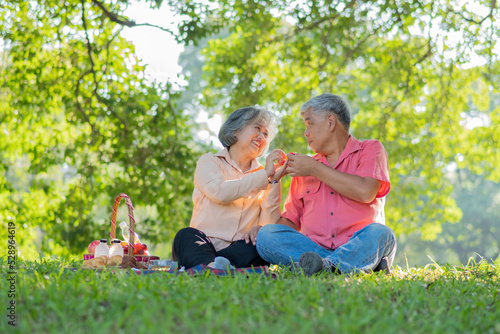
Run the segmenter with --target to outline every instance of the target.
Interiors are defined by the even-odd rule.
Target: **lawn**
[[[18,261],[14,284],[6,279],[10,270],[4,257],[0,261],[4,275],[0,285],[4,302],[3,308],[6,315],[10,304],[9,291],[15,290],[15,316],[17,327],[10,326],[5,316],[0,325],[0,333],[156,333],[500,333],[500,269],[491,264],[481,263],[461,267],[433,264],[423,268],[396,268],[392,275],[374,274],[353,277],[324,274],[313,278],[291,273],[284,267],[274,267],[276,278],[260,275],[221,277],[205,274],[197,276],[155,274],[139,276],[135,274],[85,271],[69,272],[63,269],[82,265],[80,260],[56,260]]]

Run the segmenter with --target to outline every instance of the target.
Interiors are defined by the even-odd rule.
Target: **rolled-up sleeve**
[[[377,198],[384,197],[390,191],[390,185],[388,161],[387,154],[383,146],[379,141],[373,140],[368,140],[363,142],[365,148],[361,151],[361,155],[359,159],[360,162],[357,169],[356,174],[362,177],[371,177],[382,182],[376,196]]]
[[[226,180],[226,178],[218,164],[217,158],[207,155],[203,155],[198,161],[195,172],[194,181],[195,185],[206,197],[215,202],[221,204],[227,204],[232,202],[237,199],[254,195],[266,188],[268,184],[267,172],[263,169],[250,173],[239,179]]]
[[[275,184],[270,184],[263,198],[262,205],[261,204],[262,210],[259,219],[259,225],[273,224],[277,222],[281,216],[280,204],[281,200],[281,182]]]

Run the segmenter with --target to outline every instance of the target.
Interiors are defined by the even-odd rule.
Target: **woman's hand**
[[[274,181],[278,181],[284,176],[288,174],[289,174],[288,168],[288,164],[285,162],[283,165],[276,170],[274,175],[269,179],[271,182]]]
[[[256,240],[257,234],[261,227],[260,225],[257,225],[253,227],[248,231],[246,232],[243,238],[247,244],[251,241],[254,246],[256,245]]]
[[[278,180],[283,176],[286,169],[286,165],[287,157],[284,151],[279,149],[274,149],[266,158],[266,164],[265,169],[269,178],[271,178],[271,181]],[[279,177],[272,177],[276,175],[279,169],[280,170]]]

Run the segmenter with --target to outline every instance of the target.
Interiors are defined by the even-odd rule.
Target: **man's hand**
[[[319,162],[313,158],[309,156],[300,154],[291,154],[287,154],[288,160],[287,174],[291,175],[292,177],[313,175],[313,172]]]
[[[247,244],[251,241],[254,246],[256,245],[256,240],[257,234],[261,227],[262,226],[258,225],[253,227],[248,231],[246,232],[243,238]]]
[[[375,199],[382,182],[370,177],[362,177],[338,171],[317,161],[313,158],[306,155],[294,154],[288,154],[288,162],[287,173],[293,177],[302,176],[314,176],[342,195],[356,201],[363,203],[370,203]]]

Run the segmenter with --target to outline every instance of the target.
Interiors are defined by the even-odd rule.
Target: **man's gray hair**
[[[273,114],[265,109],[254,106],[239,108],[233,112],[222,125],[219,132],[218,137],[223,146],[229,149],[230,146],[237,142],[237,138],[235,134],[240,131],[253,122],[262,121],[266,127],[268,132],[268,136],[266,139],[266,145],[260,156],[264,155],[268,151],[270,143],[276,135],[277,129],[275,122],[275,118]]]
[[[340,96],[328,93],[325,93],[318,96],[311,98],[307,102],[303,104],[300,110],[301,114],[302,114],[308,111],[311,111],[316,114],[321,114],[326,116],[332,113],[336,116],[340,123],[344,126],[346,130],[349,130],[351,119],[350,112],[351,114],[350,108],[348,103],[345,99]]]

